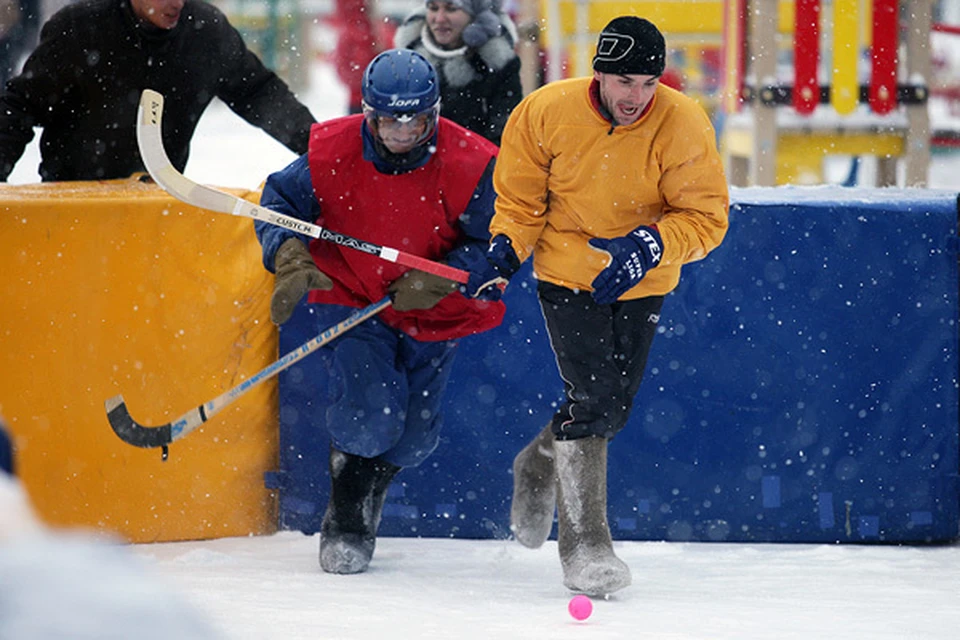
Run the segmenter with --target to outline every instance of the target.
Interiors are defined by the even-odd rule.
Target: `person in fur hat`
[[[443,116],[499,145],[503,128],[510,113],[522,98],[520,75],[520,61],[514,49],[517,38],[516,28],[510,17],[503,12],[500,0],[428,0],[425,5],[408,16],[397,30],[394,40],[395,47],[413,49],[428,59],[437,70],[440,80]]]

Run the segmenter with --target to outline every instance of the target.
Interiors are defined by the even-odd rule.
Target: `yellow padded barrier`
[[[272,278],[263,268],[251,220],[203,211],[176,201],[157,187],[134,180],[0,186],[0,394],[0,409],[14,437],[21,478],[41,517],[50,524],[91,527],[137,542],[203,539],[275,532],[276,498],[263,487],[263,472],[277,468],[277,389],[275,379],[258,386],[183,440],[171,444],[169,461],[162,463],[159,450],[137,449],[120,441],[107,423],[103,400],[122,392],[135,421],[152,426],[163,424],[242,382],[277,358],[277,332],[268,319]],[[234,194],[256,200],[256,193],[232,190]]]

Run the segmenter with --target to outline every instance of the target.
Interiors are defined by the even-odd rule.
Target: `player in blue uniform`
[[[321,526],[320,565],[328,573],[356,573],[365,571],[371,559],[387,487],[400,469],[421,464],[437,447],[442,421],[441,404],[459,338],[497,326],[503,318],[503,303],[466,297],[452,281],[383,261],[368,254],[257,222],[265,267],[277,274],[270,315],[279,324],[300,313],[294,325],[316,333],[346,318],[352,311],[390,295],[394,305],[319,350],[323,372],[295,386],[297,428],[325,431],[330,437],[331,496]],[[487,140],[439,116],[439,85],[435,70],[421,54],[399,48],[379,54],[366,68],[362,81],[363,113],[323,122],[313,126],[308,153],[268,178],[260,203],[269,208],[373,243],[402,247],[403,251],[469,271],[483,267],[495,197],[491,180],[498,148]]]

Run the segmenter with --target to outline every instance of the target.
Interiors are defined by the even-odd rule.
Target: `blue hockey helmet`
[[[440,98],[439,79],[433,66],[423,55],[408,49],[392,49],[380,53],[367,66],[363,75],[361,88],[364,114],[373,132],[379,136],[381,126],[388,123],[392,125],[423,125],[423,131],[416,142],[420,144],[433,134],[439,116]]]
[[[364,72],[362,80],[362,98],[365,106],[384,116],[393,117],[415,114],[437,108],[440,100],[439,80],[435,69],[427,59],[417,52],[407,49],[392,49],[379,54],[369,63]]]

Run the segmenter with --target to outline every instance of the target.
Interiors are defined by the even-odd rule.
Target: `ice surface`
[[[555,541],[531,551],[512,540],[381,538],[369,572],[351,576],[324,574],[317,565],[318,537],[288,531],[269,536],[123,546],[79,532],[43,531],[36,528],[19,486],[0,476],[0,635],[4,640],[162,638],[278,640],[388,639],[527,640],[648,639],[776,640],[944,640],[956,638],[960,623],[960,546],[920,547],[834,545],[617,542],[614,549],[632,568],[634,583],[607,600],[595,599],[592,617],[579,623],[566,612],[572,594],[564,589]]]
[[[616,552],[632,568],[634,584],[606,600],[596,600],[592,617],[577,623],[566,611],[571,595],[563,586],[555,541],[533,552],[513,540],[381,539],[368,573],[350,576],[322,574],[317,563],[318,537],[285,532],[267,537],[135,546],[135,554],[148,560],[165,579],[177,585],[231,639],[484,639],[686,639],[777,640],[848,639],[892,640],[957,638],[960,622],[960,546],[916,547],[616,542]]]

